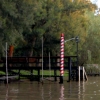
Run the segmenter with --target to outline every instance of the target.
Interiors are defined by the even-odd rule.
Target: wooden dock
[[[37,80],[40,81],[41,75],[40,76],[40,72],[42,69],[42,57],[7,57],[7,62],[9,73],[10,74],[13,76],[18,74],[19,80],[21,76],[26,76],[31,79],[35,77],[39,79]],[[60,56],[56,56],[54,57],[50,57],[50,63],[49,61],[49,57],[43,57],[43,70],[48,70],[50,69],[54,71],[54,76],[51,77],[54,77],[54,80],[57,81],[57,76],[58,78],[60,75],[58,76],[57,74],[57,70],[60,70]],[[77,66],[78,68],[77,61],[78,63],[77,58],[77,56],[65,56],[64,59],[65,63],[64,61],[64,70],[68,70],[69,72],[69,79],[67,80],[71,80],[72,79],[71,74],[72,70],[75,70],[77,74]],[[2,57],[1,60],[2,67],[0,67],[0,71],[7,72],[5,71],[6,67],[6,58],[4,57]],[[26,75],[22,75],[20,72],[23,70],[31,72],[29,73],[31,74]],[[36,70],[37,71],[37,75],[38,76],[34,75],[33,70]],[[16,73],[12,71],[14,70],[18,71]],[[49,68],[49,63],[51,66],[51,68]]]

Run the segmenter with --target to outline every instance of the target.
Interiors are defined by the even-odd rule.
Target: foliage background
[[[65,38],[65,40],[78,36],[79,38],[79,63],[80,65],[88,63],[99,63],[100,57],[100,45],[99,47],[100,42],[99,38],[100,34],[100,17],[99,15],[95,16],[94,17],[94,12],[96,8],[96,5],[95,5],[90,2],[83,0],[33,0],[0,0],[0,48],[1,46],[0,53],[0,57],[5,56],[5,44],[7,41],[8,45],[8,51],[10,45],[14,45],[14,56],[41,56],[41,51],[42,47],[41,42],[43,36],[44,50],[44,56],[48,56],[49,52],[50,52],[52,56],[56,56],[60,54],[60,34],[64,32]],[[65,44],[65,55],[76,55],[76,41],[70,41]]]

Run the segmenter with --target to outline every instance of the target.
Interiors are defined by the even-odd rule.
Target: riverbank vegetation
[[[42,70],[40,70],[40,76],[44,75],[43,76],[48,76],[48,77],[51,77],[54,76],[54,70],[43,70],[43,72],[42,72]],[[33,76],[38,76],[38,73],[37,70],[34,70],[32,74],[30,71],[25,71],[25,70],[22,70],[20,71],[20,75],[23,75],[24,76],[24,75],[33,75]],[[66,77],[68,76],[68,70],[66,70],[64,71],[64,75]],[[60,75],[60,71],[58,70],[56,71],[56,76],[59,76]],[[0,75],[6,75],[6,72],[0,71]],[[18,70],[12,70],[13,71],[13,73],[17,73],[15,74],[16,75],[18,74]],[[9,72],[9,75],[12,75],[12,73],[11,72]],[[43,73],[43,74],[42,74]]]
[[[41,45],[42,38],[43,36],[44,52],[44,56],[48,56],[48,52],[50,52],[52,57],[60,54],[60,34],[64,32],[65,38],[65,40],[76,37],[77,35],[79,38],[79,63],[80,65],[88,63],[99,63],[100,59],[100,38],[99,40],[100,32],[100,16],[98,15],[94,16],[94,12],[96,8],[96,5],[95,5],[90,2],[83,0],[74,0],[73,2],[70,0],[0,0],[0,51],[0,57],[5,56],[5,45],[6,41],[9,45],[7,46],[14,45],[14,52],[13,56],[41,56],[41,50],[42,46]],[[76,55],[76,42],[74,41],[70,41],[65,44],[65,54],[66,56],[71,55]]]

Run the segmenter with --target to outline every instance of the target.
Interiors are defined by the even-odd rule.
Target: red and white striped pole
[[[61,36],[60,49],[60,82],[58,83],[63,83],[64,70],[64,34],[62,32]]]

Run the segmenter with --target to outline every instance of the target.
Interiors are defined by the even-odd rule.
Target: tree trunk
[[[31,42],[30,43],[30,49],[28,53],[28,56],[31,57],[33,56],[33,48],[35,44],[36,38],[37,37],[33,37]]]

